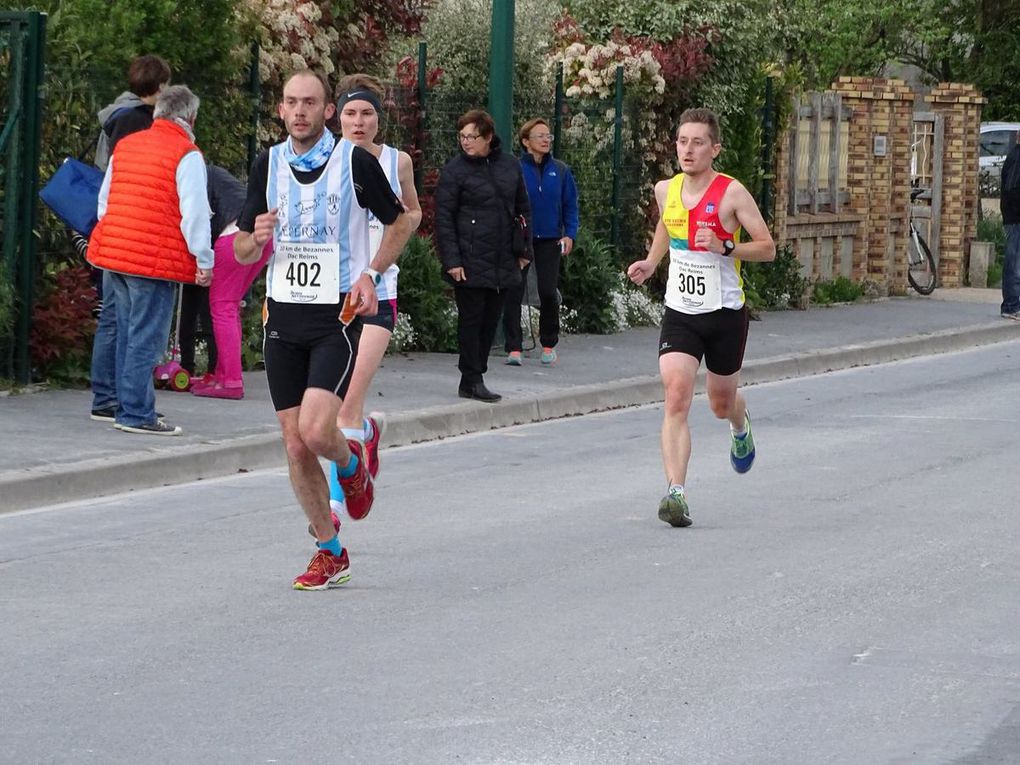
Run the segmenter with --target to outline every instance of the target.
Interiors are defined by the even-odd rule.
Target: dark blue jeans
[[[1014,313],[1020,311],[1020,224],[1005,224],[1006,241],[1002,279],[1002,298],[1001,313]]]
[[[143,278],[108,272],[107,286],[111,286],[116,299],[116,348],[115,375],[118,404],[116,422],[123,425],[134,426],[156,423],[153,370],[165,351],[169,336],[173,307],[174,284],[170,281]]]
[[[90,376],[93,395],[92,410],[115,407],[118,403],[116,380],[117,307],[115,293],[110,281],[110,272],[101,270],[103,303],[94,338]]]

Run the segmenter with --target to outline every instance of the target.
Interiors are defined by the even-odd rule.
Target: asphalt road
[[[1016,763],[1020,754],[1020,651],[1016,439],[1020,413],[1020,343],[755,387],[748,392],[760,454],[753,472],[739,477],[728,468],[726,430],[698,399],[692,420],[695,453],[688,482],[694,527],[671,530],[654,513],[664,486],[658,458],[658,407],[556,421],[384,452],[376,508],[365,522],[344,524],[354,577],[344,588],[313,594],[289,589],[313,550],[281,470],[0,516],[0,763],[57,763]]]

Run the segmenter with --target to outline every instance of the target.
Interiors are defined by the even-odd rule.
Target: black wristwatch
[[[736,246],[734,240],[725,240],[722,242],[724,250],[722,254],[725,256],[732,256]]]

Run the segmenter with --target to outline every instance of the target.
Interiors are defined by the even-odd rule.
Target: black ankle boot
[[[500,401],[502,396],[489,390],[482,381],[472,383],[461,383],[458,394],[461,398],[465,398],[477,400],[488,403],[494,403]]]

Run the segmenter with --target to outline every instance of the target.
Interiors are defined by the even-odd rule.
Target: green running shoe
[[[749,413],[745,411],[745,425],[746,435],[739,439],[731,433],[730,463],[735,471],[742,474],[748,472],[752,467],[755,457],[755,447],[752,434]]]
[[[660,520],[669,524],[674,527],[689,527],[692,523],[688,506],[684,493],[676,489],[671,489],[660,502],[658,509],[658,516]]]

